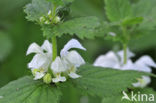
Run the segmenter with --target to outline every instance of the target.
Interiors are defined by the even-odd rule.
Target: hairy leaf
[[[95,17],[89,16],[91,17],[84,17],[76,18],[66,21],[65,22],[60,24],[53,27],[49,26],[43,26],[42,30],[47,32],[44,32],[44,35],[50,38],[54,35],[59,36],[64,35],[62,34],[67,34],[74,35],[74,34],[78,36],[78,37],[83,39],[84,38],[94,38],[92,37],[96,36],[96,30],[97,32],[99,25],[100,27],[100,24],[97,18]]]
[[[113,22],[120,21],[126,18],[126,17],[130,17],[132,14],[131,7],[129,1],[130,0],[104,0],[105,2],[106,7],[105,5],[105,7],[107,16],[110,21]]]
[[[0,94],[1,98],[0,99],[0,103],[58,103],[61,93],[56,87],[48,85],[46,85],[39,81],[34,81],[31,77],[27,76],[25,77],[24,77],[20,79],[14,81],[1,88],[0,89]]]
[[[127,26],[129,26],[141,23],[143,22],[143,17],[135,17],[131,18],[125,18],[127,19],[123,20],[122,25]]]
[[[137,3],[133,4],[132,8],[133,10],[133,14],[137,16],[141,16],[144,17],[144,21],[142,25],[141,25],[143,29],[148,29],[146,28],[150,29],[154,29],[153,28],[156,24],[156,18],[155,20],[156,16],[156,12],[155,14],[156,8],[155,3],[156,5],[156,0],[139,0]]]
[[[146,74],[141,72],[133,71],[128,70],[126,71],[117,70],[108,68],[96,67],[89,65],[85,65],[81,67],[80,66],[78,74],[79,74],[83,77],[73,80],[73,82],[75,85],[75,87],[77,87],[81,89],[86,93],[86,92],[91,95],[97,95],[103,97],[111,96],[115,95],[119,95],[122,91],[127,89],[128,88],[132,88],[132,83],[136,82],[136,78],[138,78],[142,76],[143,75],[148,75]]]

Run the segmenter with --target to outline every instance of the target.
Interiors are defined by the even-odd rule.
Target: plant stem
[[[57,56],[57,41],[56,36],[53,36],[52,39],[52,46],[53,44],[52,48],[53,46],[52,51],[53,51],[52,54],[53,52],[52,58],[53,62],[56,58]]]
[[[126,64],[127,62],[127,46],[128,38],[127,40],[128,35],[127,34],[127,28],[123,26],[122,25],[122,30],[124,39],[123,44],[123,51],[124,49],[123,56],[123,61],[124,59],[123,63]]]
[[[128,63],[127,62],[127,44],[123,44],[124,54],[123,53],[124,57],[124,64]]]

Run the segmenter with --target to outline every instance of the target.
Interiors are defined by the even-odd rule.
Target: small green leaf
[[[53,86],[47,85],[39,81],[34,81],[33,78],[32,78],[28,76],[21,78],[12,82],[11,82],[5,86],[1,88],[0,89],[0,96],[2,96],[1,100],[0,98],[0,103],[58,103],[59,99],[60,99],[61,93],[59,89]]]
[[[130,17],[132,15],[131,6],[129,2],[129,0],[104,0],[105,2],[106,7],[105,5],[105,7],[107,16],[110,21],[113,22],[120,21],[126,18],[126,17]]]
[[[98,28],[100,25],[99,21],[96,17],[92,17],[92,16],[90,17],[85,17],[75,18],[64,22],[60,24],[53,27],[49,26],[43,26],[43,31],[45,31],[44,34],[45,36],[51,38],[55,33],[55,35],[60,37],[61,36],[64,34],[77,35],[78,37],[83,39],[84,38],[92,38],[96,36],[96,33],[95,33]]]
[[[123,20],[122,25],[127,26],[129,26],[141,23],[143,22],[143,17],[134,17],[132,18],[127,18]]]
[[[84,91],[84,93],[87,93],[91,95],[97,95],[102,97],[106,97],[114,95],[119,95],[122,91],[126,91],[128,87],[129,88],[132,88],[132,83],[137,82],[136,78],[138,78],[142,76],[143,75],[148,75],[148,74],[136,71],[129,71],[131,70],[124,71],[112,69],[109,68],[95,67],[91,65],[84,65],[79,68],[78,74],[79,74],[83,77],[73,80],[74,86],[79,88],[83,90],[81,91]]]
[[[53,4],[45,0],[32,0],[32,3],[27,4],[24,10],[24,11],[27,15],[26,18],[31,21],[37,21],[38,22],[40,17],[45,15],[49,12],[48,11],[53,9]]]

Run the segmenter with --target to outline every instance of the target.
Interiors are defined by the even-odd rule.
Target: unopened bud
[[[56,23],[56,24],[60,22],[61,20],[62,19],[58,16],[57,15],[54,19],[54,23]]]
[[[52,78],[50,73],[48,73],[43,77],[43,81],[47,84],[48,84],[52,82]]]

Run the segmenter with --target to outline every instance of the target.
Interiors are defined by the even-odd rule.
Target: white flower
[[[87,50],[75,39],[71,39],[64,47],[61,51],[61,58],[63,62],[66,66],[67,71],[68,69],[69,74],[68,74],[71,78],[76,79],[74,78],[78,78],[81,76],[77,74],[76,73],[77,67],[79,67],[81,65],[85,64],[85,62],[83,58],[81,57],[79,53],[74,50],[70,51],[69,50],[73,48],[79,48],[77,49]]]
[[[71,39],[64,47],[61,51],[60,54],[61,57],[57,57],[53,63],[52,62],[51,68],[55,76],[55,78],[51,80],[54,80],[52,81],[56,83],[61,81],[62,82],[66,81],[66,78],[63,76],[60,75],[64,74],[68,74],[69,77],[74,78],[72,79],[78,78],[81,76],[77,74],[76,73],[77,67],[78,67],[83,64],[85,64],[85,62],[78,52],[74,51],[76,50],[69,51],[70,49],[75,48],[81,49],[83,50],[87,50],[75,39]]]
[[[62,81],[61,82],[67,81],[66,80],[66,78],[61,76],[61,73],[66,71],[65,65],[63,64],[60,58],[61,57],[57,57],[53,63],[52,62],[51,68],[56,78],[54,78],[51,80],[55,83]]]
[[[139,87],[143,88],[147,86],[151,81],[151,78],[148,76],[142,76],[142,78],[138,78],[138,82],[136,83],[131,84],[135,87]]]
[[[48,42],[50,41],[47,40],[46,39],[41,47],[35,43],[32,43],[29,47],[26,54],[28,55],[32,53],[35,53],[35,55],[30,63],[28,63],[28,69],[29,67],[32,71],[35,77],[34,79],[36,79],[34,80],[40,79],[44,76],[46,71],[47,71],[49,66],[50,66],[50,64],[52,61],[52,44]]]
[[[143,56],[134,63],[132,61],[130,58],[134,56],[134,53],[133,53],[127,49],[127,63],[125,64],[123,64],[123,51],[119,51],[118,53],[115,53],[112,51],[109,52],[105,55],[100,56],[95,60],[94,65],[95,66],[108,67],[116,69],[125,70],[133,70],[145,72],[151,72],[151,68],[149,67],[155,67],[156,69],[156,62],[155,64],[151,57],[147,56]],[[149,84],[151,80],[150,81],[150,77],[146,76],[142,76],[142,78],[139,78],[137,83],[133,83],[133,86],[136,87],[144,87]]]

